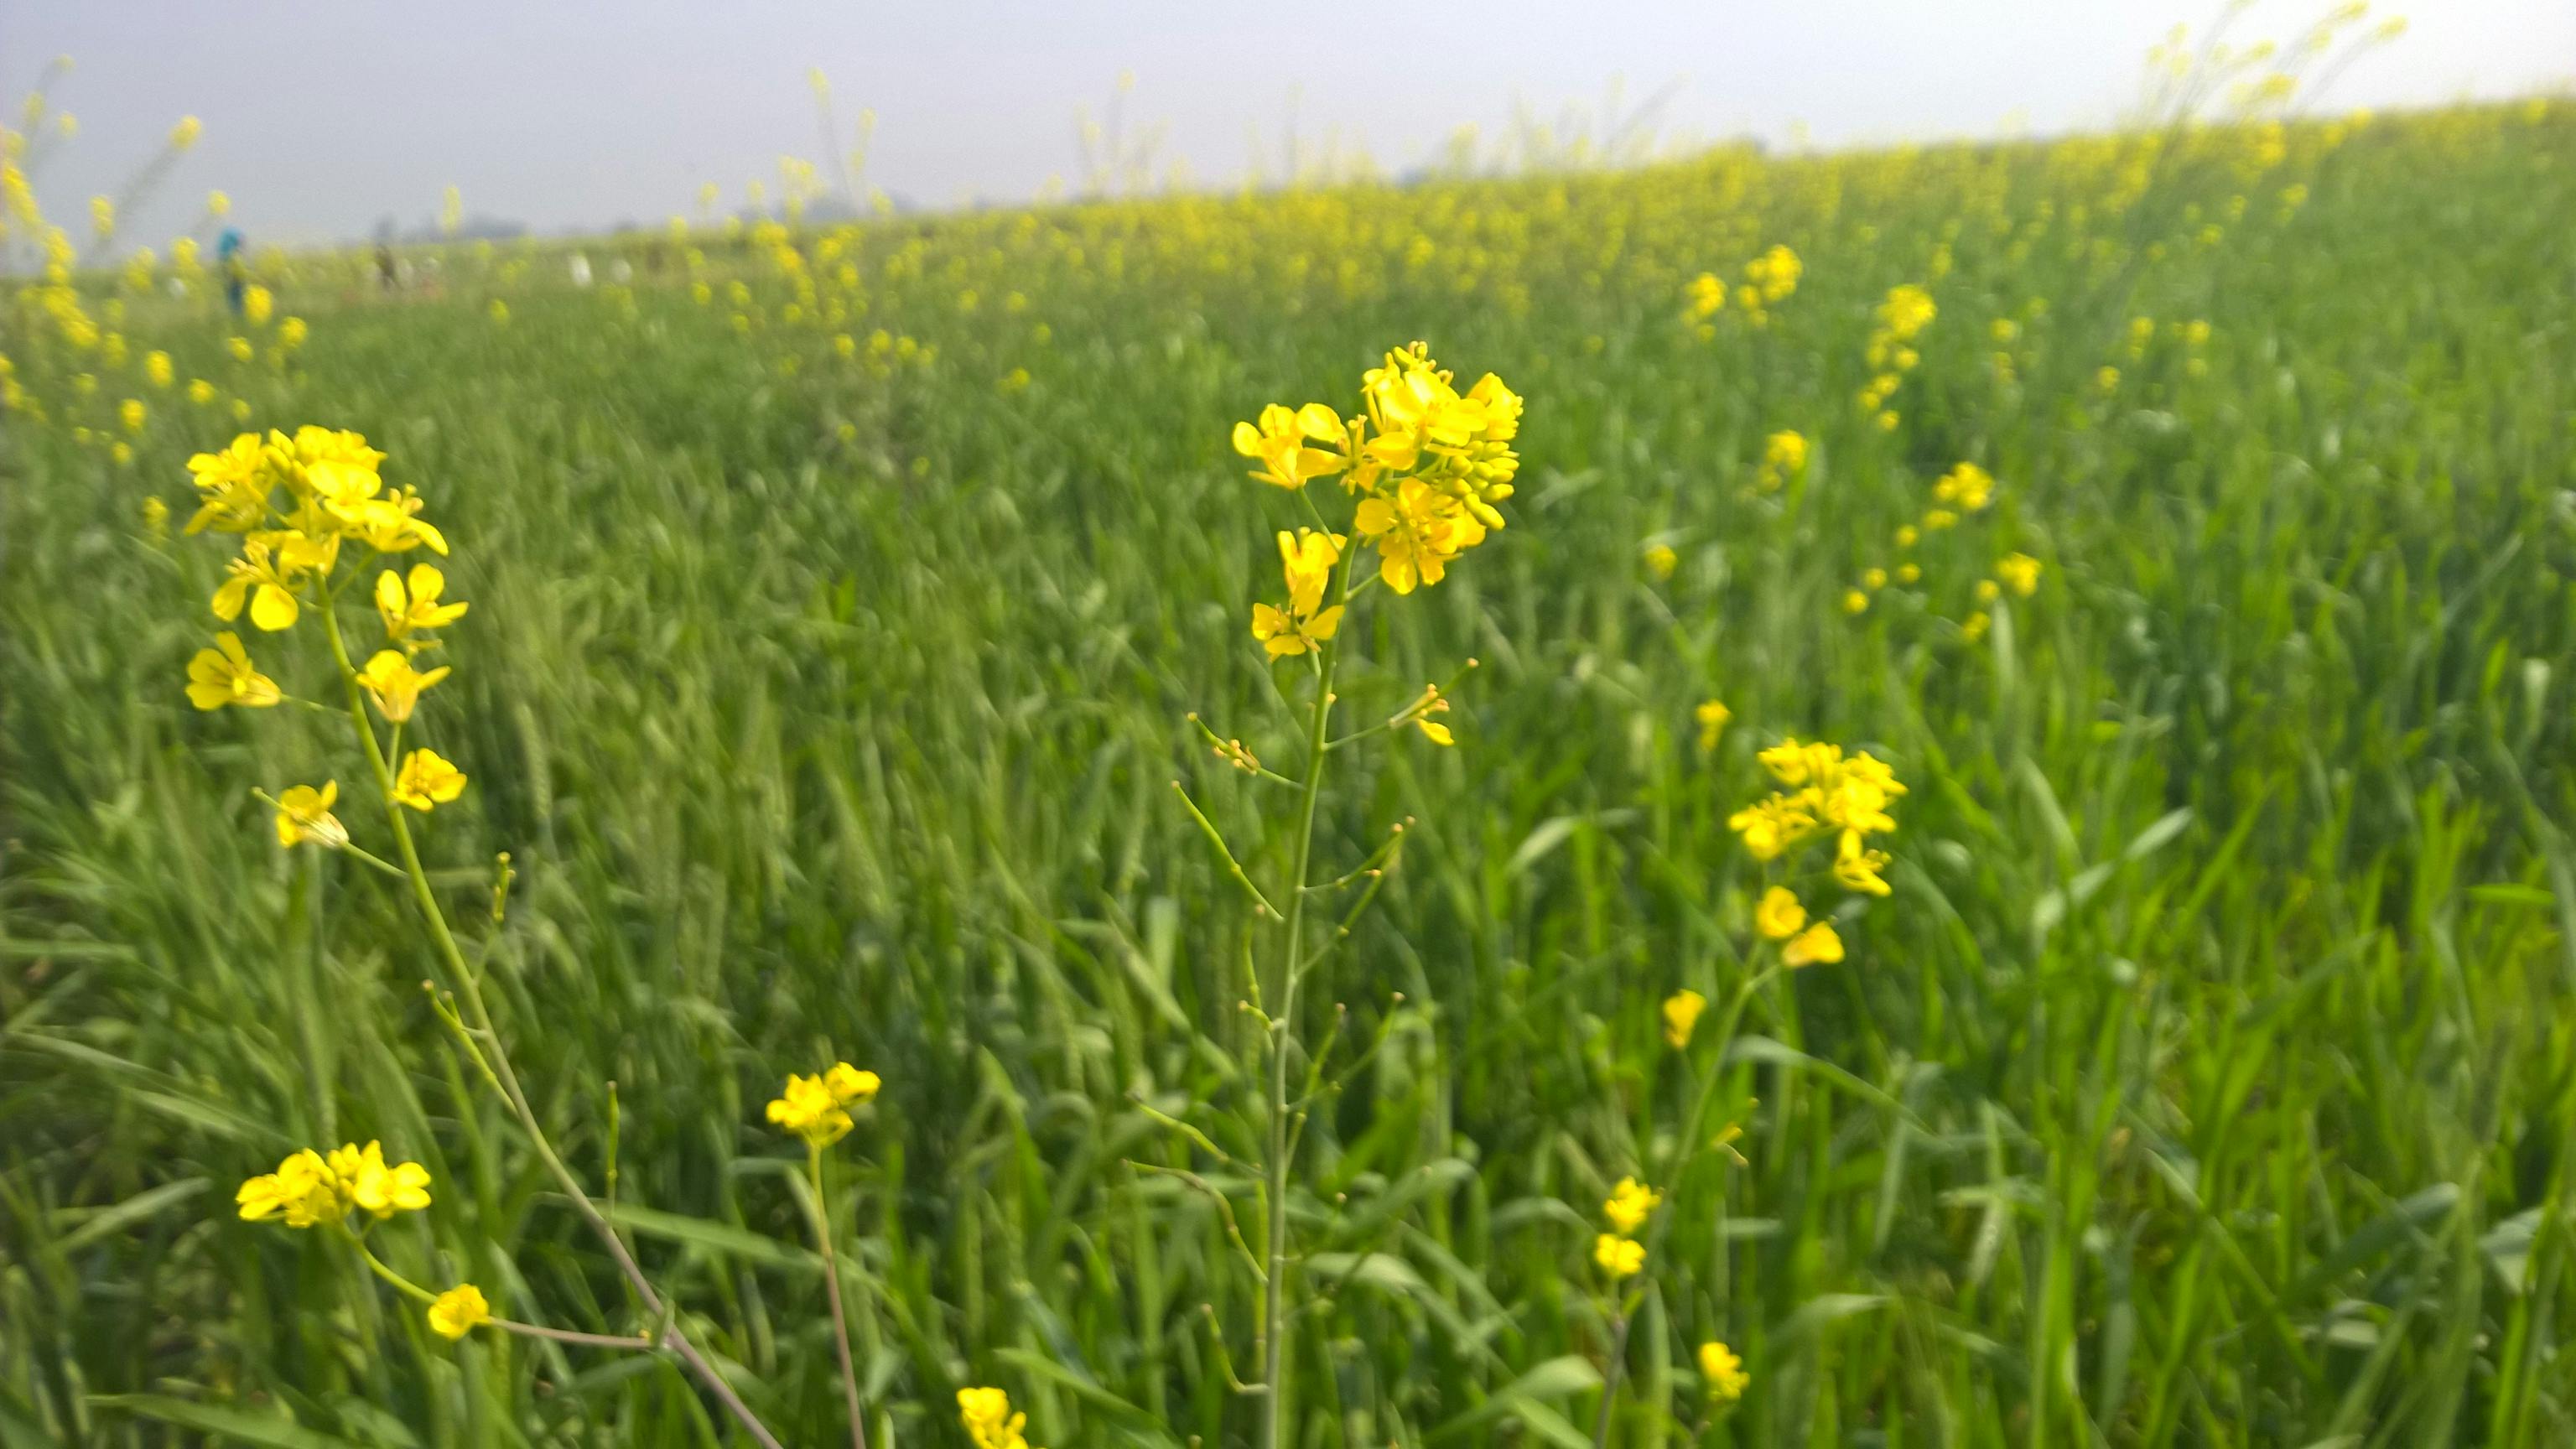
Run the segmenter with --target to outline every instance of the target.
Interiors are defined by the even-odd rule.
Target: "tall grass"
[[[521,881],[486,983],[554,1139],[597,1180],[617,1102],[618,1217],[691,1329],[789,1443],[844,1434],[800,1153],[758,1123],[779,1074],[840,1056],[884,1074],[877,1112],[838,1152],[859,1377],[897,1443],[952,1443],[955,1388],[1004,1383],[1050,1445],[1246,1443],[1255,1301],[1216,1199],[1248,1194],[1264,1086],[1245,1074],[1254,921],[1168,789],[1180,777],[1269,880],[1293,845],[1184,717],[1289,759],[1298,722],[1243,626],[1289,512],[1225,450],[1226,426],[1270,400],[1332,394],[1382,347],[1415,335],[1530,398],[1513,524],[1438,587],[1368,619],[1339,687],[1363,720],[1474,654],[1448,752],[1407,741],[1350,756],[1320,808],[1321,858],[1355,859],[1410,818],[1404,857],[1299,1032],[1349,1068],[1314,1109],[1291,1203],[1311,1296],[1291,1318],[1299,1445],[1586,1443],[1612,1333],[1589,1261],[1595,1201],[1658,1150],[1712,1072],[1744,1164],[1679,1182],[1610,1421],[1616,1443],[1681,1445],[1701,1416],[1692,1347],[1737,1345],[1755,1382],[1706,1444],[2548,1445],[2576,1434],[2565,1366],[2576,965],[2566,681],[2576,662],[2570,494],[2576,113],[2486,107],[2331,125],[1779,160],[1733,153],[1638,172],[1097,204],[837,232],[868,311],[819,330],[755,244],[631,242],[632,287],[568,286],[558,256],[451,253],[439,297],[369,296],[356,259],[303,258],[275,284],[314,337],[283,372],[225,362],[223,318],[137,297],[129,323],[276,423],[360,428],[456,538],[457,675],[423,710],[475,785],[426,835],[451,911],[469,915],[506,847]],[[275,844],[251,790],[343,771],[327,718],[199,716],[178,695],[217,557],[147,533],[135,508],[234,424],[164,393],[128,467],[78,437],[139,382],[73,392],[79,360],[22,335],[4,346],[53,411],[0,418],[0,1444],[709,1444],[728,1431],[675,1366],[502,1340],[448,1344],[324,1245],[232,1220],[230,1188],[298,1144],[384,1137],[444,1185],[387,1247],[566,1328],[635,1331],[615,1270],[445,1045],[400,889]],[[1724,1059],[1662,1044],[1661,998],[1735,986],[1752,880],[1725,818],[1763,788],[1750,752],[1790,733],[1871,747],[1910,781],[1890,898],[1844,920],[1852,958],[1757,995]],[[1925,577],[1847,615],[1840,600],[1961,459],[2002,479],[1999,505],[1917,547]],[[1873,305],[1913,281],[1940,305],[1886,432],[1855,406]],[[1679,322],[1686,283],[1779,241],[1807,263],[1767,327]],[[2042,588],[1964,638],[1973,585],[2008,547],[2043,560]],[[1815,440],[1805,481],[1773,496],[1749,486],[1767,432]],[[872,360],[876,327],[932,345],[929,360]],[[1691,711],[1713,697],[1735,721],[1703,757]]]

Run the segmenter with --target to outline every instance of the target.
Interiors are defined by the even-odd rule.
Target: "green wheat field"
[[[1462,389],[1492,371],[1525,401],[1505,525],[1410,595],[1372,587],[1337,639],[1341,718],[1365,728],[1443,685],[1450,746],[1405,722],[1340,749],[1315,805],[1315,881],[1391,855],[1316,905],[1326,955],[1294,1010],[1281,1445],[2541,1447],[2576,1442],[2576,852],[2576,106],[2523,102],[2410,114],[2159,127],[2051,142],[1550,167],[826,224],[701,222],[609,240],[406,247],[390,289],[371,250],[247,256],[264,320],[232,315],[212,253],[43,269],[39,223],[13,212],[0,476],[0,1445],[713,1445],[757,1442],[673,1353],[628,1350],[681,1329],[781,1443],[849,1442],[805,1150],[763,1116],[785,1077],[849,1061],[883,1082],[823,1162],[868,1442],[965,1445],[958,1390],[998,1386],[1050,1446],[1261,1444],[1266,1002],[1280,931],[1209,843],[1218,831],[1259,891],[1291,890],[1315,659],[1268,659],[1246,619],[1280,594],[1273,534],[1311,520],[1229,443],[1267,404],[1349,399],[1387,351],[1421,338]],[[189,456],[306,423],[361,432],[448,542],[444,679],[409,723],[471,782],[409,826],[539,1122],[663,1298],[651,1314],[442,1014],[456,986],[406,883],[313,843],[281,850],[265,794],[332,779],[353,842],[393,853],[327,655],[208,611],[236,536],[194,533]],[[1843,957],[1780,971],[1754,912],[1773,876],[1728,822],[1775,786],[1756,754],[1792,737],[1867,751],[1903,780],[1883,895],[1801,886]],[[337,1236],[242,1219],[235,1189],[299,1148],[374,1141],[427,1169],[431,1199],[365,1239],[401,1275],[624,1350],[480,1331],[451,1342]],[[192,709],[189,662],[227,628],[299,706]],[[1629,1175],[1665,1194],[1636,1277],[1599,1266],[1604,1199]],[[370,565],[338,617],[374,648]],[[1711,1005],[1678,1048],[1663,1008],[1684,989]],[[1963,462],[1993,479],[1984,507],[1948,508]],[[1709,1341],[1741,1357],[1740,1397],[1702,1370]],[[1890,339],[1908,287],[1937,314]]]

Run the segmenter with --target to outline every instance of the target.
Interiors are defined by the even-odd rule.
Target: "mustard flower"
[[[1832,964],[1844,960],[1844,944],[1829,922],[1819,921],[1789,941],[1782,949],[1782,963],[1793,969],[1813,964]]]
[[[1657,543],[1645,549],[1644,560],[1649,571],[1658,581],[1668,581],[1677,569],[1679,560],[1677,552],[1667,544]]]
[[[244,315],[254,325],[265,325],[272,314],[274,302],[273,294],[265,286],[254,284],[246,289],[242,298]]]
[[[382,650],[373,655],[357,675],[358,682],[374,700],[382,717],[389,722],[400,723],[410,718],[422,693],[448,676],[451,667],[442,666],[423,672],[414,669],[404,654],[394,650]]]
[[[1446,565],[1459,554],[1484,540],[1486,528],[1461,501],[1417,477],[1406,477],[1397,484],[1394,498],[1371,496],[1360,503],[1353,520],[1356,533],[1379,550],[1381,580],[1399,595],[1409,594],[1418,586],[1436,584],[1445,576]]]
[[[243,433],[221,452],[195,454],[186,463],[202,499],[200,508],[183,530],[191,535],[210,527],[223,532],[248,532],[265,520],[274,479],[272,456],[256,434]],[[203,386],[208,401],[212,396],[212,387],[200,381],[191,384],[192,399]]]
[[[1309,403],[1295,411],[1275,403],[1264,407],[1258,423],[1237,422],[1231,440],[1238,454],[1261,461],[1263,467],[1248,474],[1254,479],[1292,490],[1302,488],[1309,480],[1338,474],[1350,467],[1348,428],[1329,406],[1321,403]],[[1339,452],[1308,446],[1316,442],[1330,443],[1343,450]]]
[[[237,634],[227,631],[216,634],[216,647],[199,651],[189,663],[187,693],[192,705],[201,710],[211,711],[225,706],[266,707],[277,705],[283,697],[275,681],[254,669]]]
[[[1454,734],[1447,725],[1430,717],[1450,712],[1451,704],[1437,684],[1427,684],[1423,694],[1389,722],[1394,725],[1413,724],[1434,744],[1446,747],[1454,744]]]
[[[1671,1048],[1678,1051],[1687,1047],[1695,1031],[1696,1025],[1706,1007],[1706,998],[1696,990],[1683,989],[1666,998],[1661,1007],[1664,1039]]]
[[[1634,1276],[1642,1270],[1645,1257],[1645,1247],[1641,1242],[1609,1233],[1597,1235],[1594,1250],[1594,1262],[1613,1280]]]
[[[1871,604],[1868,594],[1858,589],[1847,590],[1842,599],[1842,607],[1847,614],[1857,615],[1866,611]]]
[[[278,632],[292,626],[301,615],[297,594],[303,570],[287,562],[279,545],[286,541],[280,534],[253,535],[245,540],[243,554],[228,564],[228,576],[212,597],[212,608],[217,617],[229,623],[239,618],[247,601],[252,623],[263,631]]]
[[[421,1210],[430,1204],[428,1171],[415,1161],[387,1165],[379,1142],[371,1140],[362,1148],[350,1143],[331,1152],[327,1161],[346,1203],[379,1219],[391,1218],[396,1212]]]
[[[827,1147],[847,1134],[854,1124],[847,1107],[872,1100],[882,1085],[876,1073],[856,1069],[844,1061],[819,1075],[789,1075],[781,1096],[767,1104],[766,1120],[800,1137],[816,1148]]]
[[[1935,482],[1933,493],[1937,501],[1956,504],[1964,512],[1977,512],[1985,508],[1990,501],[1995,485],[1993,476],[1974,463],[1961,462]]]
[[[411,750],[402,761],[396,778],[394,798],[402,804],[427,813],[437,804],[452,802],[459,797],[467,781],[466,775],[433,750],[424,747]]]
[[[960,1421],[977,1449],[1029,1449],[1024,1434],[1027,1415],[1012,1411],[1006,1390],[990,1387],[969,1387],[957,1391]]]
[[[490,1308],[484,1294],[473,1284],[458,1285],[437,1296],[427,1310],[427,1319],[433,1331],[450,1340],[461,1340],[476,1327],[491,1320]]]
[[[1845,830],[1840,837],[1832,869],[1836,880],[1848,890],[1883,897],[1891,893],[1891,888],[1881,874],[1890,859],[1885,852],[1867,848],[1864,835],[1859,830]]]
[[[308,1148],[286,1157],[275,1172],[244,1180],[236,1194],[239,1217],[250,1222],[281,1218],[286,1226],[299,1229],[337,1220],[344,1211],[335,1176],[321,1155]]]
[[[443,627],[464,615],[469,607],[465,602],[440,603],[446,581],[442,572],[431,564],[414,564],[407,577],[392,570],[382,571],[376,584],[375,600],[389,639],[410,649],[418,646],[417,634]]]
[[[1749,855],[1758,862],[1768,862],[1811,834],[1817,827],[1814,817],[1794,797],[1775,795],[1737,812],[1729,818],[1729,828],[1738,833]]]
[[[1725,727],[1732,717],[1731,710],[1722,702],[1712,699],[1695,706],[1694,715],[1699,727],[1698,747],[1705,754],[1715,749]]]
[[[1798,934],[1807,923],[1807,913],[1794,892],[1785,887],[1775,885],[1767,891],[1757,906],[1755,914],[1756,929],[1763,937],[1775,941],[1784,941]]]
[[[345,847],[349,839],[346,829],[330,811],[337,798],[336,781],[327,781],[320,789],[301,785],[288,788],[278,797],[274,826],[280,845],[290,847],[308,840],[330,849]]]
[[[2028,597],[2036,591],[2042,566],[2039,560],[2027,554],[2014,552],[1999,560],[1996,566],[1997,577],[2018,597]]]
[[[1663,1200],[1660,1193],[1630,1177],[1623,1177],[1614,1187],[1611,1195],[1603,1204],[1603,1216],[1621,1234],[1633,1234],[1644,1224]]]
[[[1703,1343],[1696,1354],[1710,1401],[1722,1405],[1738,1402],[1751,1383],[1740,1357],[1721,1341]]]

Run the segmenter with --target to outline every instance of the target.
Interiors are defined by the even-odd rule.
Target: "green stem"
[[[827,1296],[845,1394],[845,1405],[854,1449],[867,1449],[866,1431],[843,1302],[823,1178],[821,1145],[809,1143],[808,1177],[813,1199],[814,1229],[825,1272]]]
[[[446,921],[420,859],[396,791],[393,770],[367,716],[365,697],[330,601],[319,612],[328,644],[342,675],[350,719],[361,740],[385,806],[398,856],[437,949],[488,1048],[489,1067],[536,1153],[583,1218],[606,1245],[648,1317],[667,1320],[662,1301],[621,1238],[556,1151],[537,1118],[519,1082],[472,972]],[[710,1362],[675,1326],[664,1326],[660,1341],[675,1352],[754,1440],[766,1449],[784,1448]]]
[[[1314,825],[1326,763],[1340,643],[1340,632],[1323,647],[1308,731],[1308,747],[1285,924],[1285,967],[1268,1030],[1271,1057],[1268,1102],[1268,1147],[1264,1162],[1267,1215],[1267,1278],[1263,1288],[1263,1449],[1283,1449],[1286,1419],[1285,1345],[1288,1238],[1289,1118],[1289,1058],[1294,1042],[1293,1017],[1304,967],[1303,928],[1312,860]],[[1351,593],[1352,560],[1347,551],[1341,563],[1337,603],[1346,606]]]

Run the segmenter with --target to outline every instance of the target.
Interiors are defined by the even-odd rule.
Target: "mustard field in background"
[[[190,238],[111,262],[120,197],[57,230],[26,179],[68,130],[40,101],[3,142],[0,427],[0,1445],[977,1444],[982,1445],[2545,1445],[2576,1436],[2568,1172],[2576,1163],[2576,890],[2567,676],[2576,666],[2576,107],[2546,102],[2294,119],[2262,55],[2230,71],[2232,118],[2045,142],[1453,175],[806,226],[811,174],[767,218],[584,241],[218,254],[220,195]]]

